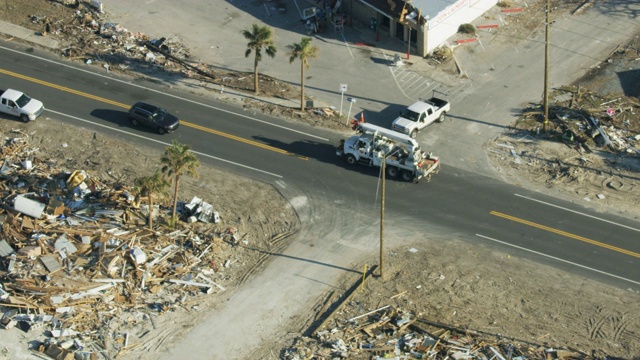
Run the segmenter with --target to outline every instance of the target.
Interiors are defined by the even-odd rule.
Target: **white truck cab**
[[[26,94],[16,90],[10,89],[5,90],[0,90],[0,112],[19,117],[24,122],[28,122],[34,120],[43,113],[45,109],[42,102],[39,101],[30,97]]]

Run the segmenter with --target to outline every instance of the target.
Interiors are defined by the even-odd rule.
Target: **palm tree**
[[[301,111],[305,111],[304,94],[304,72],[305,68],[309,68],[309,60],[312,58],[316,58],[319,50],[318,47],[311,45],[312,38],[308,37],[303,37],[301,42],[287,45],[287,49],[289,49],[289,60],[292,64],[296,59],[300,59],[301,63]]]
[[[161,198],[165,197],[168,194],[167,189],[170,185],[168,181],[165,179],[160,171],[156,171],[152,176],[137,178],[134,181],[136,189],[140,196],[147,196],[149,204],[149,212],[148,225],[150,230],[153,230],[153,216],[154,196]]]
[[[176,210],[177,206],[179,185],[181,176],[184,174],[197,178],[198,176],[197,169],[200,164],[198,159],[193,153],[188,145],[178,143],[176,140],[173,140],[172,145],[166,148],[164,154],[161,158],[162,167],[161,172],[168,177],[172,179],[174,185],[172,221],[175,221],[176,217]]]
[[[244,56],[248,58],[252,51],[255,52],[254,63],[254,90],[257,95],[259,91],[259,82],[258,65],[262,58],[262,49],[264,48],[266,54],[273,58],[275,55],[277,50],[273,42],[273,36],[271,28],[263,26],[253,23],[251,31],[247,30],[242,31],[243,36],[249,41],[247,44],[247,49]]]

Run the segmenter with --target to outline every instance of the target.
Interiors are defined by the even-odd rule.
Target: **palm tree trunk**
[[[305,66],[304,61],[301,60],[301,111],[303,111],[305,110],[305,106],[304,99],[305,99],[304,94],[304,68]]]
[[[153,199],[151,193],[149,193],[149,218],[148,220],[149,228],[152,232],[153,230]]]
[[[176,218],[176,212],[178,197],[178,189],[180,177],[179,175],[176,175],[175,180],[174,194],[173,205],[172,216],[172,220],[175,220]]]
[[[254,61],[254,88],[255,94],[258,94],[259,92],[259,84],[258,65],[258,61],[257,56]]]

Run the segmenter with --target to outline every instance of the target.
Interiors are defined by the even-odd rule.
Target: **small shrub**
[[[504,8],[508,8],[512,7],[512,5],[511,1],[507,0],[500,0],[497,4],[498,7]]]
[[[475,34],[475,28],[472,24],[468,24],[468,23],[466,24],[462,24],[459,26],[458,33],[473,34]]]
[[[174,216],[176,217],[170,216],[165,219],[166,220],[166,224],[169,229],[175,229],[178,222],[178,215]]]

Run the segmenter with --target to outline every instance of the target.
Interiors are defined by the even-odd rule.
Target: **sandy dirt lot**
[[[373,278],[366,282],[362,292],[357,292],[335,318],[335,324],[386,305],[405,311],[414,317],[493,334],[490,338],[512,338],[514,344],[528,343],[547,348],[569,347],[599,357],[638,358],[640,351],[640,294],[629,289],[620,289],[542,264],[515,257],[510,254],[450,239],[420,243],[408,248],[389,249],[387,274],[384,280]],[[552,190],[560,196],[592,203],[602,211],[613,211],[638,220],[639,190],[638,155],[613,156],[609,151],[583,154],[561,142],[548,140],[522,141],[523,137],[535,135],[535,125],[523,122],[485,145],[490,159],[497,172],[507,181],[529,187]],[[99,134],[44,118],[26,125],[3,118],[0,131],[5,138],[28,136],[33,147],[39,148],[38,156],[47,157],[70,170],[82,168],[101,178],[117,178],[124,182],[149,174],[156,166],[160,153],[144,147],[125,144]],[[189,179],[183,184],[181,197],[185,199],[204,193],[222,209],[223,226],[236,227],[256,240],[255,248],[268,248],[273,237],[295,231],[300,225],[293,211],[273,187],[202,166],[199,179]],[[156,318],[154,327],[147,321],[136,320],[133,314],[127,323],[114,324],[114,332],[125,330],[135,335],[134,346],[120,351],[120,357],[135,359],[179,338],[179,333],[197,322],[202,311],[215,311],[216,303],[226,298],[226,294],[210,296],[197,306],[179,307]],[[310,305],[308,314],[298,314],[283,333],[275,333],[269,346],[257,350],[252,358],[261,359],[292,358],[329,358],[330,338],[309,338],[302,335],[325,307],[359,279],[345,278],[335,292]],[[40,0],[0,0],[0,19],[39,29],[43,25],[30,16],[68,19],[73,10],[55,2]],[[245,279],[270,261],[262,253],[239,247],[221,248],[229,258],[241,259],[243,265],[226,270],[228,292],[242,286]],[[18,332],[3,330],[2,353],[7,359],[28,358],[24,351],[32,338]],[[585,85],[617,81],[610,70],[583,79]],[[357,338],[347,344],[352,347],[349,359],[368,359],[371,354],[357,350]],[[628,67],[638,55],[629,51],[630,57],[616,63]],[[499,144],[510,146],[524,160],[516,164],[510,148]],[[372,257],[355,268],[362,269],[365,263],[376,264],[376,256]],[[625,97],[622,93],[613,91],[604,97]],[[638,124],[638,117],[628,116],[629,123]],[[639,112],[637,105],[632,104],[629,114]],[[636,126],[628,135],[639,135]],[[274,246],[287,246],[285,239]],[[620,44],[630,49],[639,47]],[[119,353],[112,348],[111,356]]]

